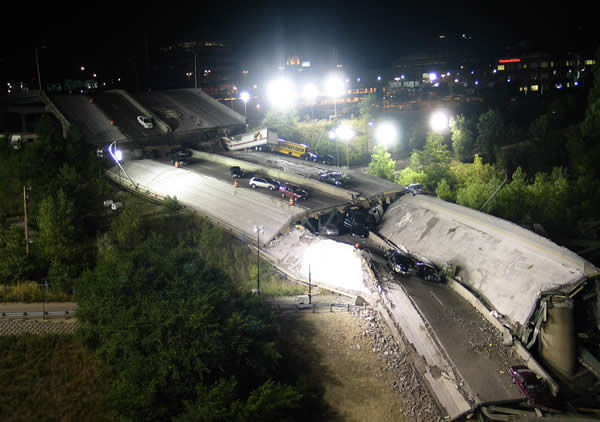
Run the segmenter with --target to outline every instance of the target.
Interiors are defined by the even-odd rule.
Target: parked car
[[[184,148],[175,148],[170,151],[171,156],[176,156],[176,157],[188,159],[192,157],[192,155],[193,155],[191,151]]]
[[[405,187],[405,191],[414,195],[419,194],[425,193],[425,190],[422,184],[417,183],[413,183],[406,186]]]
[[[307,199],[309,195],[308,191],[303,189],[298,186],[288,183],[283,183],[279,186],[279,190],[283,197],[293,197],[295,200],[300,199]]]
[[[151,118],[146,116],[137,116],[137,120],[139,124],[143,126],[144,128],[149,129],[153,128],[153,122]]]
[[[439,282],[443,280],[442,276],[439,272],[436,267],[430,264],[420,261],[416,263],[416,275],[426,281]]]
[[[303,154],[298,158],[309,161],[317,162],[318,158],[318,155],[312,152],[307,151],[305,154]]]
[[[339,235],[339,231],[338,227],[334,224],[323,224],[325,225],[321,225],[319,230],[319,234],[323,236],[335,236]]]
[[[249,185],[254,189],[258,187],[267,189],[271,191],[279,188],[280,184],[279,182],[265,176],[254,176],[249,181]]]
[[[238,166],[232,166],[234,167],[230,167],[230,173],[233,178],[239,178],[244,177],[244,171]]]
[[[512,377],[512,382],[516,384],[524,395],[525,395],[531,404],[540,404],[549,403],[551,396],[547,385],[542,378],[537,375],[537,374],[527,367],[522,365],[510,366],[509,371]]]
[[[395,249],[390,249],[385,254],[389,268],[396,273],[406,276],[412,271],[414,267],[414,263],[411,258],[404,254],[401,250]]]
[[[319,174],[319,180],[326,183],[334,185],[339,187],[346,188],[350,186],[350,180],[346,177],[342,176],[342,174],[336,171],[330,171],[332,172],[327,172]]]
[[[328,154],[323,154],[325,155],[319,155],[318,158],[318,162],[329,165],[336,165],[337,161],[332,155]]]

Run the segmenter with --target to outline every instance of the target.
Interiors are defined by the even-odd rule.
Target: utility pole
[[[28,256],[29,252],[29,246],[28,231],[28,227],[27,206],[27,201],[28,197],[27,192],[30,188],[29,189],[25,186],[23,186],[23,190],[24,210],[24,231],[26,247],[26,253]]]
[[[308,294],[309,300],[309,304],[311,304],[311,297],[312,299],[311,290],[311,276],[310,263],[309,266],[309,290]]]

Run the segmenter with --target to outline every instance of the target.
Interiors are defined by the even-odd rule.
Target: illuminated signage
[[[501,59],[500,58],[499,63],[516,63],[521,61],[521,60],[517,58],[512,58],[514,59]]]

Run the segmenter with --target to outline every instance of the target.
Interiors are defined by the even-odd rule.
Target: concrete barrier
[[[156,125],[160,128],[163,133],[169,133],[173,131],[168,124],[164,122],[157,116],[151,111],[136,100],[130,94],[123,90],[119,89],[113,89],[105,92],[113,92],[122,96],[144,115],[148,115],[152,117]]]
[[[40,92],[40,98],[45,105],[47,110],[51,112],[57,119],[60,123],[62,128],[63,137],[66,138],[68,134],[69,129],[71,128],[71,124],[58,108],[44,92]]]
[[[239,166],[246,170],[254,172],[259,172],[278,180],[284,180],[328,194],[344,200],[351,200],[359,196],[360,193],[344,189],[302,176],[277,169],[269,168],[262,165],[249,162],[231,157],[205,152],[193,150],[193,157],[196,158],[218,163],[227,166]]]

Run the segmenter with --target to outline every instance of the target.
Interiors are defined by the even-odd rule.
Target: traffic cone
[[[239,187],[239,183],[237,179],[235,180],[234,181],[234,187],[237,188]]]
[[[294,205],[294,199],[295,198],[291,197],[289,199],[289,205],[292,206]]]
[[[179,162],[177,161],[175,161],[174,166],[175,164],[175,168],[179,168]]]

